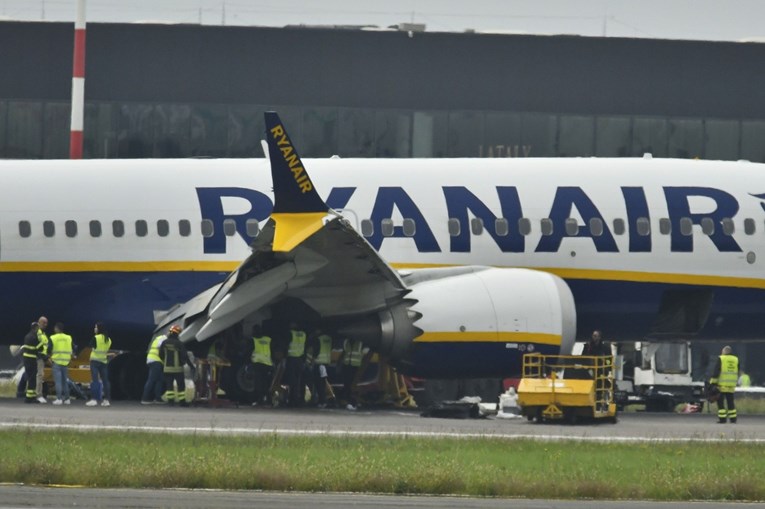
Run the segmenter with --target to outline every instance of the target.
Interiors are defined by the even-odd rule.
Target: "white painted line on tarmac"
[[[749,438],[733,434],[729,435],[723,433],[714,436],[698,437],[658,437],[602,436],[545,435],[525,434],[475,433],[415,431],[355,430],[318,430],[306,429],[215,427],[194,427],[85,424],[40,423],[0,422],[0,429],[28,429],[86,431],[119,431],[181,434],[262,436],[266,435],[289,436],[377,437],[412,437],[435,438],[482,439],[524,440],[558,442],[565,441],[611,443],[713,443],[726,442],[749,443],[765,443],[765,438]]]

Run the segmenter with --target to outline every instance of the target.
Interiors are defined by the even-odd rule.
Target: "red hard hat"
[[[182,330],[180,326],[176,325],[174,325],[170,327],[169,332],[171,334],[180,334],[181,330]]]

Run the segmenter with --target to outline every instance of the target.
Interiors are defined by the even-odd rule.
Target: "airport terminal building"
[[[89,24],[87,32],[85,158],[186,157],[261,157],[262,110],[278,109],[305,157],[455,157],[642,156],[716,159],[765,161],[765,44],[631,39],[417,32],[352,28],[276,28],[130,24]],[[0,80],[0,158],[64,158],[68,156],[73,24],[55,23],[0,22],[0,61],[5,79]]]

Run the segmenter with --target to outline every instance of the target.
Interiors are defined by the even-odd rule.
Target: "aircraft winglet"
[[[329,208],[318,194],[288,134],[276,112],[265,112],[266,137],[272,174],[274,195],[274,206],[271,216],[275,223],[273,251],[289,251],[321,228]]]

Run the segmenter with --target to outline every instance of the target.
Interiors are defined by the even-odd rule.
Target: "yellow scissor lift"
[[[536,419],[536,422],[563,420],[573,424],[580,418],[603,420],[615,423],[617,419],[614,399],[613,356],[583,356],[545,355],[533,353],[525,355],[523,359],[523,375],[518,388],[518,400],[524,414],[530,421]]]

